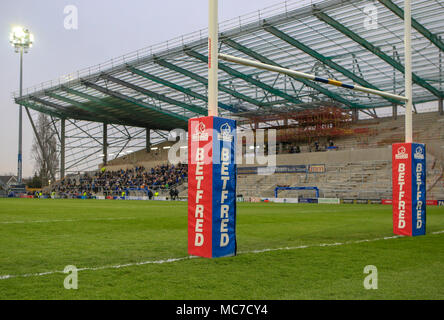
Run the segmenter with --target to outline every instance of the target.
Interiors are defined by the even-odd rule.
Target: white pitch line
[[[77,269],[78,272],[83,271],[93,271],[109,269],[119,269],[127,267],[138,266],[150,264],[162,264],[175,262],[197,258],[199,258],[195,256],[190,256],[186,257],[178,258],[163,259],[165,260],[148,261],[118,265],[111,265],[95,267],[89,267],[81,268]],[[23,277],[23,278],[40,276],[56,274],[62,274],[65,272],[58,270],[60,271],[51,271],[39,273],[24,274],[18,275],[4,275],[0,276],[0,280],[5,280],[7,279]]]
[[[372,242],[384,240],[390,240],[404,237],[402,236],[392,236],[390,237],[385,237],[370,239],[332,243],[324,243],[312,245],[305,245],[290,247],[273,248],[247,251],[239,251],[238,254],[254,254],[278,251],[285,251],[301,249],[321,247],[329,247],[340,246],[350,244],[359,244],[365,242]],[[86,267],[77,269],[78,272],[83,271],[94,271],[110,269],[119,269],[129,267],[146,265],[151,264],[164,264],[199,258],[195,256],[187,256],[189,257],[174,258],[159,260],[148,261],[118,265],[111,265],[95,267]],[[34,277],[57,274],[64,274],[64,271],[48,271],[48,272],[24,274],[18,275],[0,275],[0,280],[4,280],[14,278],[21,278]],[[444,234],[444,230],[430,233],[434,235],[440,234]]]
[[[133,220],[138,218],[132,217],[124,217],[122,218],[101,218],[81,219],[70,219],[50,220],[43,220],[23,221],[0,221],[0,224],[15,224],[42,223],[46,223],[67,222],[73,222],[94,221],[103,221],[124,220]]]
[[[323,247],[328,247],[339,246],[349,244],[357,244],[365,242],[372,242],[382,240],[386,240],[399,238],[402,236],[392,236],[394,237],[389,237],[370,239],[359,240],[353,241],[348,241],[343,243],[337,242],[339,243],[325,243],[314,245],[306,245],[291,247],[285,247],[270,249],[264,249],[249,251],[243,251],[238,252],[239,254],[258,253],[289,250],[302,249],[308,248]]]

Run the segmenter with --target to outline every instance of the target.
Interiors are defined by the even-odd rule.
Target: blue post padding
[[[212,205],[212,258],[232,256],[236,255],[236,165],[235,161],[236,157],[236,121],[217,117],[213,117],[213,176]]]
[[[412,236],[426,235],[426,152],[424,144],[412,143]]]

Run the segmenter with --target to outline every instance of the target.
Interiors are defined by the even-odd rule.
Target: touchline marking
[[[238,254],[253,254],[269,252],[301,249],[321,247],[329,247],[340,246],[350,244],[357,244],[365,242],[372,242],[384,240],[389,240],[401,238],[405,236],[392,236],[388,237],[385,237],[370,239],[359,240],[333,243],[326,243],[311,245],[303,245],[299,246],[264,249],[238,252]],[[163,264],[176,262],[200,258],[196,256],[187,256],[189,257],[174,258],[159,260],[148,261],[118,265],[111,265],[95,267],[86,267],[77,269],[78,272],[83,271],[94,271],[110,269],[119,269],[129,267],[146,265],[153,264]],[[64,271],[48,271],[48,272],[24,274],[18,275],[0,275],[0,280],[4,280],[14,278],[21,278],[34,277],[57,274],[64,274]],[[440,234],[444,234],[444,230],[429,233],[435,235]]]
[[[100,218],[80,219],[71,219],[51,220],[44,220],[24,221],[0,221],[0,224],[18,224],[37,223],[46,223],[67,222],[72,222],[93,221],[103,221],[124,220],[133,220],[138,218],[132,217],[124,217],[122,218]]]
[[[153,261],[148,261],[135,263],[131,263],[119,265],[111,265],[95,267],[89,267],[81,268],[77,269],[78,272],[83,271],[93,271],[109,269],[118,269],[128,267],[145,265],[150,264],[159,264],[170,263],[197,258],[199,257],[193,256],[188,256],[190,257],[175,258]],[[14,278],[25,277],[23,278],[42,276],[56,274],[64,274],[64,271],[47,271],[49,272],[35,273],[30,274],[12,275],[4,275],[0,276],[0,280],[4,280]]]
[[[337,242],[339,243],[326,243],[314,245],[306,245],[291,247],[285,247],[270,249],[262,249],[250,251],[242,251],[238,252],[239,254],[258,253],[289,250],[302,249],[308,248],[323,247],[331,247],[344,245],[349,244],[357,244],[365,242],[372,242],[382,240],[387,240],[399,238],[403,237],[401,236],[393,236],[391,237],[387,237],[371,239],[360,240],[343,242],[343,243]]]

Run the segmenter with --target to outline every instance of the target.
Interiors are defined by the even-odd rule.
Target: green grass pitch
[[[159,262],[170,259],[187,257],[187,204],[178,202],[0,199],[0,299],[250,299],[444,299],[444,232],[444,207],[427,207],[427,236],[412,238],[403,237],[393,238],[391,207],[379,205],[335,205],[243,203],[238,204],[237,233],[239,256],[212,260],[200,258],[185,259],[172,262],[137,264],[143,262]],[[68,264],[87,269],[78,273],[78,290],[66,290],[63,285],[66,274],[61,273]],[[366,276],[363,271],[368,264],[378,268],[378,290],[365,290],[363,283]],[[262,249],[280,249],[267,251]]]

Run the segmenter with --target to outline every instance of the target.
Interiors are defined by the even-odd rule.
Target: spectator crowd
[[[182,164],[176,166],[168,164],[164,164],[147,170],[142,166],[137,167],[130,169],[115,171],[109,171],[104,168],[100,171],[93,174],[86,173],[77,178],[67,178],[52,186],[51,191],[67,197],[83,196],[90,197],[99,193],[107,196],[120,195],[129,196],[130,192],[135,190],[144,191],[149,195],[156,191],[165,190],[173,190],[187,178],[187,166]]]

